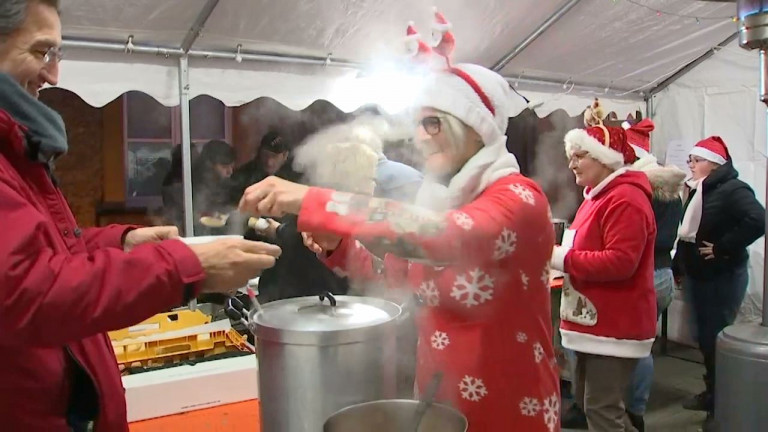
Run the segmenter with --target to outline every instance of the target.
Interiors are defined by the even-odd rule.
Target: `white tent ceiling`
[[[190,96],[207,93],[231,105],[238,105],[262,96],[270,96],[292,108],[302,108],[318,98],[326,99],[347,111],[364,104],[380,102],[366,92],[340,91],[340,83],[354,81],[358,73],[348,68],[324,67],[321,61],[327,57],[364,65],[398,51],[402,43],[407,21],[413,21],[428,40],[433,6],[437,6],[452,22],[457,40],[456,61],[477,63],[491,68],[516,49],[520,52],[500,72],[514,81],[528,98],[540,104],[537,112],[541,115],[561,107],[572,113],[582,111],[586,101],[599,94],[611,109],[632,111],[653,87],[733,34],[737,28],[729,17],[735,14],[735,3],[683,0],[410,0],[223,0],[216,2],[204,0],[62,0],[63,32],[68,50],[62,69],[61,86],[77,93],[91,104],[101,106],[128,90],[142,90],[168,105],[179,103],[177,57],[183,41],[205,7],[215,5],[190,53]],[[168,48],[170,57],[147,54],[83,50],[84,41],[112,42],[114,50],[125,44],[131,34],[134,46]],[[244,54],[268,54],[314,61],[315,66],[269,61],[235,63],[234,59],[238,44]],[[536,38],[530,38],[548,19],[562,10],[568,10]],[[218,59],[204,58],[206,53],[217,53]]]

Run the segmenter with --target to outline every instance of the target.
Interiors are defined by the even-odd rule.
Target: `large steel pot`
[[[367,297],[339,296],[335,298],[329,295],[326,299],[315,297],[304,297],[271,302],[249,312],[249,326],[256,335],[259,363],[259,387],[261,414],[261,431],[266,432],[317,432],[329,416],[342,408],[361,403],[393,397],[395,389],[395,333],[401,309],[397,304],[385,300]]]
[[[341,410],[330,417],[324,424],[323,432],[463,432],[468,431],[468,422],[465,416],[456,410],[447,406],[439,404],[431,404],[422,418],[417,431],[411,429],[420,402],[415,400],[382,400],[351,406]]]

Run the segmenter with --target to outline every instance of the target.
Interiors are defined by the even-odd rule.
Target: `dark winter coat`
[[[283,299],[306,296],[318,295],[326,291],[339,295],[346,295],[349,288],[347,279],[336,274],[317,258],[315,253],[308,249],[303,243],[303,239],[297,229],[295,216],[288,216],[282,220],[281,224],[277,231],[277,239],[272,241],[281,247],[282,253],[280,258],[274,267],[264,271],[259,280],[259,302],[264,303]],[[256,234],[253,230],[249,230],[245,237],[252,240],[265,241],[262,237]]]
[[[745,183],[738,179],[738,173],[730,160],[711,173],[702,183],[703,202],[701,222],[696,237],[696,244],[679,241],[673,269],[677,275],[686,275],[695,279],[707,279],[745,264],[748,259],[747,247],[765,234],[765,209],[757,200],[753,190]],[[699,253],[698,248],[703,246],[703,242],[713,243],[714,259],[706,260]],[[686,209],[695,193],[699,191],[692,191],[686,201]]]

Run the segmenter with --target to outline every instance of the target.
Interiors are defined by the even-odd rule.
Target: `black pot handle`
[[[337,306],[337,301],[331,292],[327,291],[323,292],[325,293],[320,294],[319,298],[322,303],[327,297],[332,308]]]

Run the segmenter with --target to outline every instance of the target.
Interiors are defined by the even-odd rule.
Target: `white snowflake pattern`
[[[536,363],[540,363],[543,359],[545,355],[543,347],[539,342],[535,342],[533,346],[534,351],[534,355]]]
[[[450,344],[450,340],[446,332],[436,331],[431,337],[431,344],[433,348],[439,350],[443,350]]]
[[[525,343],[526,342],[528,337],[527,336],[526,334],[522,332],[518,332],[516,336],[517,341],[521,343]]]
[[[428,306],[433,307],[439,306],[439,294],[434,282],[435,281],[431,281],[424,282],[420,285],[419,292],[423,300]]]
[[[521,277],[522,285],[523,283],[523,288],[527,290],[528,288],[529,278],[522,270],[520,273]]]
[[[554,394],[548,398],[544,400],[543,409],[544,416],[544,420],[550,432],[554,432],[559,421],[560,409],[560,402],[556,394]]]
[[[474,224],[474,220],[470,216],[465,213],[459,211],[453,212],[453,218],[455,223],[462,228],[467,231],[471,230]]]
[[[521,200],[531,205],[535,205],[535,199],[532,191],[526,187],[520,184],[509,185],[509,187],[512,191],[519,196]]]
[[[515,251],[516,247],[517,236],[516,233],[504,227],[499,237],[495,242],[494,260],[499,260],[508,256]]]
[[[475,402],[479,401],[488,394],[486,387],[481,379],[480,379],[466,375],[459,384],[459,388],[461,393],[462,398]]]
[[[550,287],[550,269],[548,265],[547,265],[542,272],[541,279],[542,284],[546,287]]]
[[[494,280],[487,274],[478,268],[471,271],[466,275],[462,275],[457,277],[451,293],[452,297],[469,307],[473,307],[490,300],[493,298],[493,287]]]
[[[521,412],[524,416],[532,417],[536,416],[541,409],[541,405],[538,399],[534,398],[525,397],[520,403],[519,405]]]

